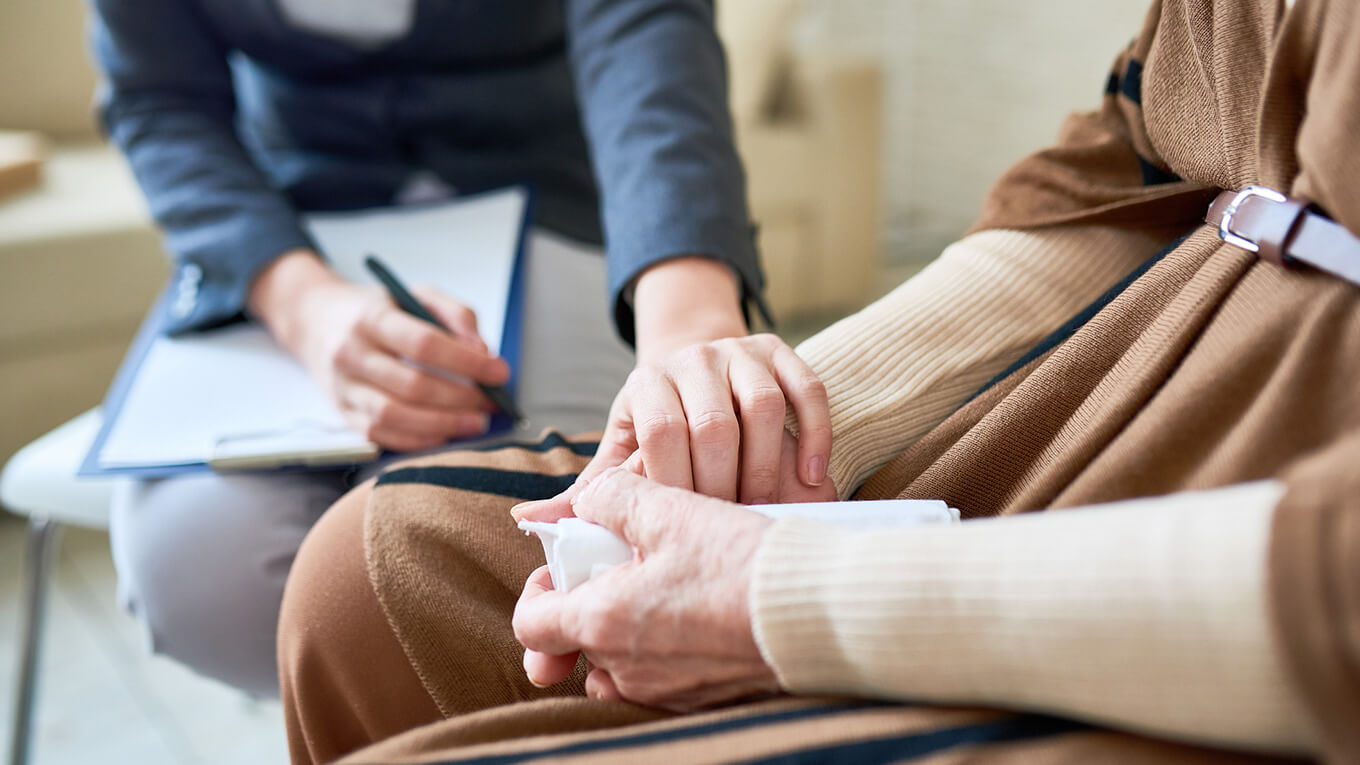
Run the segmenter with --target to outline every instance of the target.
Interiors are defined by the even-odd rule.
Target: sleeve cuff
[[[677,257],[699,255],[727,264],[737,274],[742,290],[742,308],[749,328],[751,324],[750,306],[754,308],[764,322],[773,327],[772,315],[763,296],[764,278],[759,266],[754,243],[754,227],[738,227],[716,224],[705,228],[665,235],[650,241],[639,240],[633,243],[610,241],[608,245],[609,288],[614,322],[620,337],[631,346],[635,345],[635,318],[631,295],[631,286],[642,272],[653,265]]]
[[[267,226],[234,222],[225,226],[213,226],[208,231],[196,230],[182,237],[204,240],[200,242],[171,242],[171,250],[187,254],[177,259],[170,287],[171,293],[164,319],[164,330],[174,335],[226,325],[244,319],[250,290],[258,274],[284,253],[298,249],[315,249],[314,244],[294,221],[280,221]]]

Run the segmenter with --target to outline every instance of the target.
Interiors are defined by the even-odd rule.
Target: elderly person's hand
[[[571,500],[576,516],[609,528],[636,547],[636,559],[601,574],[565,594],[553,590],[546,565],[529,577],[512,619],[516,637],[526,648],[524,667],[531,682],[545,687],[568,677],[582,652],[592,666],[586,682],[587,693],[596,698],[619,699],[679,711],[777,691],[778,681],[756,647],[748,611],[748,592],[757,550],[771,519],[733,504],[656,483],[619,467],[599,474]]]

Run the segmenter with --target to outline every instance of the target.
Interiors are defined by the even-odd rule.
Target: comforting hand
[[[830,417],[825,389],[814,373],[780,338],[769,334],[728,338],[687,346],[654,363],[638,365],[614,401],[599,451],[581,475],[585,480],[638,454],[649,479],[725,500],[757,504],[791,501],[781,496],[781,459],[793,459],[795,476],[807,488],[824,484],[831,445]],[[791,404],[800,422],[796,454],[783,455],[786,403]]]
[[[345,283],[310,254],[307,261],[284,260],[265,272],[252,292],[252,309],[261,316],[279,341],[298,358],[338,406],[351,426],[374,442],[392,450],[411,451],[434,447],[452,438],[476,435],[485,432],[493,406],[472,383],[503,384],[510,376],[506,362],[491,355],[477,333],[474,312],[452,299],[433,290],[415,290],[418,298],[453,331],[453,335],[402,312],[379,290]]]
[[[553,591],[546,567],[540,567],[529,578],[512,619],[516,637],[526,648],[524,667],[531,682],[545,687],[568,677],[582,652],[592,666],[585,683],[589,696],[618,699],[680,711],[778,691],[777,679],[755,645],[748,612],[748,592],[756,551],[771,520],[732,504],[652,482],[621,468],[600,473],[572,499],[576,516],[612,529],[639,550],[635,560],[606,572],[565,594]]]
[[[741,309],[741,288],[731,267],[706,257],[688,256],[669,259],[647,269],[636,279],[634,301],[638,366],[614,401],[599,452],[582,474],[586,479],[640,452],[648,476],[663,483],[690,489],[715,497],[751,503],[780,501],[778,486],[786,402],[792,404],[801,424],[797,473],[807,487],[823,483],[832,443],[825,389],[810,368],[783,342],[772,335],[747,336]]]

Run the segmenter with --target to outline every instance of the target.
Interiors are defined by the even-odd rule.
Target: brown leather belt
[[[1218,196],[1208,210],[1205,220],[1218,228],[1220,237],[1226,242],[1256,254],[1262,259],[1278,265],[1301,262],[1360,285],[1360,238],[1324,215],[1310,209],[1306,202],[1289,198],[1266,187],[1252,186],[1239,192],[1225,191]]]

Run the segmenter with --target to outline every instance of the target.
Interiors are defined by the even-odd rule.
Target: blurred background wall
[[[875,58],[883,67],[882,252],[888,262],[933,257],[971,222],[983,194],[998,174],[1019,158],[1052,142],[1062,118],[1071,111],[1096,108],[1115,55],[1140,31],[1148,0],[872,0],[802,0],[792,39],[802,48],[821,48]],[[728,0],[737,3],[769,0]]]

